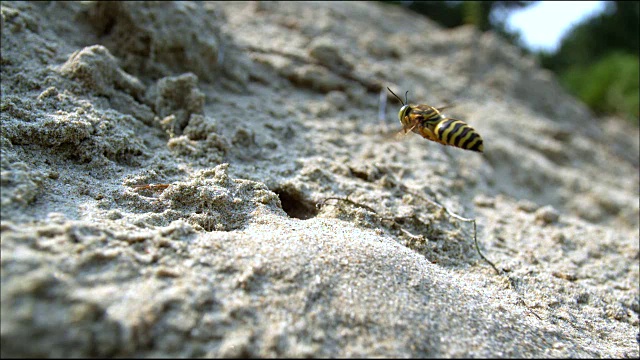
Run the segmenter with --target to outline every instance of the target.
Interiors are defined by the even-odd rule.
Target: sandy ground
[[[465,27],[446,31],[421,16],[381,3],[91,3],[2,2],[1,202],[1,356],[362,357],[639,357],[639,128],[616,118],[598,118],[561,89],[553,75],[495,36]],[[484,138],[485,154],[442,146],[412,133],[397,141],[399,102],[384,89],[388,86],[400,95],[407,90],[410,104],[456,105],[445,112],[472,125]],[[479,248],[496,270],[475,251],[473,223],[461,221],[450,213],[476,220]],[[137,189],[143,184],[171,184]]]

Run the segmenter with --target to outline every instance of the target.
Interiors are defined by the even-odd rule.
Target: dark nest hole
[[[289,217],[305,220],[315,217],[318,213],[318,210],[313,202],[305,199],[300,192],[295,189],[287,189],[279,188],[273,191],[279,196],[283,210],[287,213]]]

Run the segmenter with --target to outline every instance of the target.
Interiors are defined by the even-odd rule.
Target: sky
[[[601,12],[605,9],[605,1],[539,1],[521,10],[513,11],[507,20],[507,29],[515,29],[520,30],[524,45],[533,50],[542,50],[555,51],[559,44],[562,37],[571,26],[581,20]]]

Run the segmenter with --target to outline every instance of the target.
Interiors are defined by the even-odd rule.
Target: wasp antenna
[[[388,86],[387,88],[397,99],[398,97],[398,100],[402,103],[403,107],[405,104],[393,91],[392,92]]]
[[[407,95],[408,97],[408,91],[406,91],[405,96],[405,103],[408,104],[408,100]]]

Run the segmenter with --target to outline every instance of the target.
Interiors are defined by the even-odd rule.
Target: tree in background
[[[582,100],[595,112],[599,114],[614,114],[627,118],[637,123],[639,115],[640,103],[640,86],[639,82],[640,72],[640,64],[638,56],[618,51],[614,51],[595,62],[585,65],[569,66],[565,69],[559,71],[561,83],[573,94]]]
[[[556,53],[540,53],[543,66],[555,71],[562,71],[572,66],[584,66],[592,64],[613,52],[620,52],[635,55],[639,53],[639,40],[640,2],[634,1],[615,1],[606,3],[605,11],[574,26],[563,39]]]
[[[637,123],[640,109],[639,74],[640,1],[613,1],[606,3],[604,12],[574,26],[564,38],[556,52],[540,52],[536,54],[542,66],[556,73],[565,88],[583,101],[597,114],[613,113],[629,118]],[[531,5],[534,1],[400,1],[401,5],[424,15],[446,27],[451,28],[466,24],[472,24],[482,31],[491,30],[501,35],[509,42],[527,53],[532,52],[521,44],[519,33],[507,30],[506,20],[510,12]]]
[[[599,114],[612,113],[629,118],[637,123],[640,109],[639,51],[640,23],[640,1],[615,1],[606,3],[605,11],[574,26],[563,39],[556,53],[540,52],[538,56],[542,65],[558,74],[563,85],[572,93],[581,99],[594,111]]]

